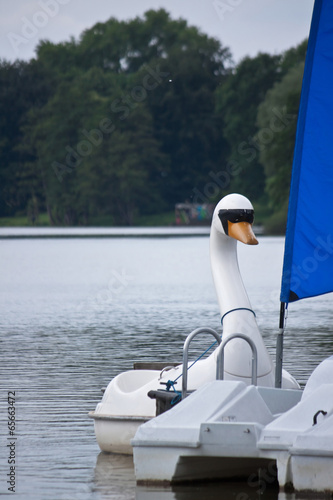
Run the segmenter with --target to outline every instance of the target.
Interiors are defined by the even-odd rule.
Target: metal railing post
[[[214,329],[208,328],[202,327],[204,328],[198,328],[189,334],[184,343],[183,350],[183,356],[182,379],[182,399],[185,399],[187,395],[187,384],[188,376],[187,378],[188,362],[188,354],[189,346],[194,337],[198,335],[203,333],[207,333],[213,336],[220,345],[221,343],[221,337]]]
[[[251,381],[253,385],[257,385],[257,350],[255,344],[251,338],[244,334],[235,334],[231,335],[221,343],[217,356],[216,379],[219,380],[223,380],[224,376],[224,350],[226,345],[233,339],[238,338],[245,340],[250,346],[252,351],[252,372]]]
[[[275,382],[275,388],[281,388],[282,384],[282,378],[283,356],[283,342],[284,336],[285,314],[285,303],[281,301],[280,310],[279,331],[277,336],[276,351],[276,359]]]

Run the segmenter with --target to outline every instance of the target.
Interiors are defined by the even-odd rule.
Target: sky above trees
[[[246,55],[253,57],[260,51],[276,54],[298,44],[308,36],[314,0],[210,0],[206,2],[199,0],[128,0],[121,1],[99,0],[92,2],[83,2],[79,0],[16,0],[12,2],[0,1],[1,14],[0,19],[0,58],[5,58],[12,61],[17,58],[28,60],[34,56],[35,49],[40,40],[47,39],[55,43],[67,40],[72,36],[76,38],[86,29],[98,22],[104,22],[112,16],[123,21],[141,15],[148,9],[165,8],[175,18],[181,17],[211,36],[217,37],[224,45],[231,48],[236,63]],[[15,42],[15,36],[23,39]]]

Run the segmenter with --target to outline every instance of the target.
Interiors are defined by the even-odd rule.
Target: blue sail
[[[300,299],[320,295],[333,291],[333,0],[315,0],[304,73],[297,128],[291,184],[280,301],[287,303]]]

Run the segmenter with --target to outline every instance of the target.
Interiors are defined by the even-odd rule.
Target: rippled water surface
[[[87,416],[101,398],[101,389],[120,371],[131,368],[134,361],[159,360],[181,361],[183,340],[196,327],[205,325],[220,330],[220,319],[209,264],[209,240],[207,235],[188,237],[175,236],[163,237],[163,232],[157,237],[111,237],[39,238],[1,239],[0,244],[1,416],[1,464],[0,493],[9,495],[7,480],[10,439],[15,438],[16,475],[15,479],[16,499],[57,500],[85,500],[132,499],[149,500],[238,498],[258,498],[258,491],[248,485],[210,485],[161,490],[136,488],[131,457],[101,454],[95,441],[93,423]],[[303,385],[315,366],[333,351],[331,330],[333,321],[332,296],[328,295],[290,306],[287,336],[285,342],[285,366]],[[279,292],[283,253],[283,238],[261,238],[259,247],[239,246],[239,258],[242,275],[267,346],[273,355],[278,324]],[[10,438],[7,422],[7,395],[9,391],[15,392],[15,435]],[[277,499],[277,492],[268,494]]]

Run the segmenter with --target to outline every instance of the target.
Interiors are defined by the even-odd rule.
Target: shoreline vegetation
[[[225,195],[234,192],[244,194],[254,205],[257,223],[265,228],[265,234],[284,234],[285,230],[295,135],[307,40],[281,54],[260,53],[254,57],[246,57],[237,64],[233,64],[231,51],[220,41],[205,34],[182,19],[172,19],[165,9],[147,11],[143,16],[124,21],[111,18],[84,31],[79,38],[55,44],[43,39],[36,48],[36,57],[27,62],[17,59],[14,63],[0,59],[0,227],[103,227],[176,226],[175,209],[176,204],[214,205]]]
[[[167,212],[167,213],[152,215],[153,216],[140,217],[133,226],[126,226],[130,228],[150,228],[157,227],[164,228],[191,228],[210,227],[211,220],[207,220],[200,223],[196,223],[184,224],[186,223],[177,224],[176,221],[174,212]],[[56,229],[69,227],[65,225],[51,225],[47,213],[38,215],[37,220],[33,221],[26,216],[0,217],[0,228],[52,228]],[[92,218],[91,224],[83,226],[72,226],[79,228],[116,228],[121,226],[114,225],[111,217],[106,217],[102,218]],[[255,220],[254,226],[258,229],[258,234],[268,234],[265,228],[264,220],[260,217]]]

